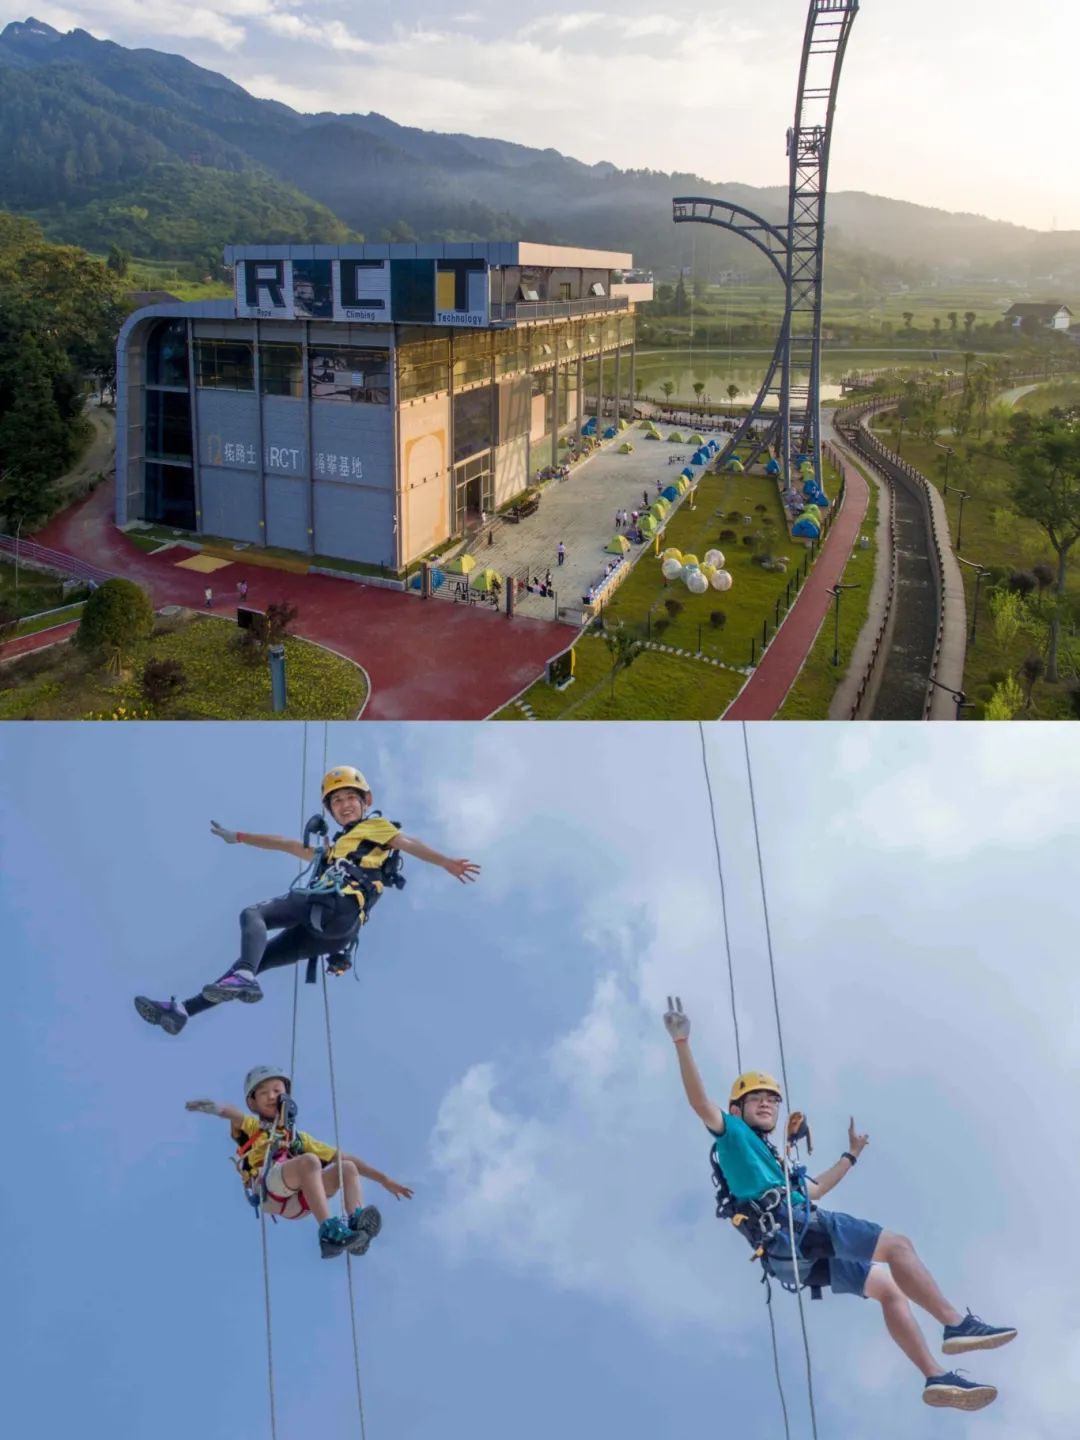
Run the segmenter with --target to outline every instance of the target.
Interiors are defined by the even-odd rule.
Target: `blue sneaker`
[[[318,1237],[322,1258],[333,1258],[343,1253],[349,1248],[355,1237],[346,1222],[339,1216],[333,1216],[320,1223]]]
[[[374,1205],[355,1210],[349,1217],[348,1224],[352,1239],[347,1248],[351,1255],[362,1256],[367,1252],[371,1241],[381,1231],[382,1219],[379,1211]]]
[[[992,1349],[1008,1343],[1017,1336],[1016,1328],[988,1326],[968,1310],[964,1320],[957,1325],[944,1327],[943,1352],[947,1354],[960,1353],[980,1349]]]
[[[953,1408],[969,1411],[980,1410],[994,1401],[998,1393],[996,1387],[967,1380],[959,1372],[950,1372],[939,1376],[929,1377],[924,1384],[923,1402],[934,1407]]]
[[[263,992],[255,979],[247,972],[228,972],[218,980],[203,987],[201,993],[205,1000],[215,1003],[238,999],[247,1003],[254,1003],[263,999]]]
[[[178,1035],[190,1018],[183,1004],[172,997],[169,1002],[160,1002],[138,995],[133,1002],[139,1015],[150,1024],[159,1025],[167,1034]]]

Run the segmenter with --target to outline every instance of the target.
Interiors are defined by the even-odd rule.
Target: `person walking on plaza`
[[[211,585],[206,585],[204,592],[204,600],[206,608],[212,608],[213,602],[213,593]]]
[[[559,566],[563,566],[566,556],[566,551],[565,544],[561,541],[560,541],[557,548],[557,562]]]
[[[238,597],[241,604],[246,602],[248,591],[248,585],[246,579],[241,579],[238,583]]]

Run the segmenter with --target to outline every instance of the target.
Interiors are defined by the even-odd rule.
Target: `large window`
[[[260,388],[262,394],[287,396],[298,398],[303,398],[303,354],[301,345],[284,343],[263,343],[260,348]]]
[[[145,466],[145,512],[144,517],[147,521],[195,531],[194,473],[191,468],[147,462]]]
[[[191,461],[192,451],[189,392],[148,389],[146,393],[146,455],[154,459]]]
[[[449,339],[427,342],[417,342],[401,346],[397,352],[398,374],[398,399],[402,402],[447,390],[449,386]]]
[[[186,391],[189,385],[187,336],[187,323],[182,320],[159,321],[153,328],[147,347],[147,385],[181,387]]]
[[[348,347],[323,346],[309,351],[309,380],[312,399],[351,403],[389,404],[390,395],[389,354],[387,350],[359,349]]]
[[[453,406],[453,457],[455,462],[490,448],[493,442],[493,414],[494,386],[485,387],[455,395]]]
[[[455,387],[491,379],[491,336],[488,331],[475,334],[455,335],[453,339],[453,377]]]
[[[213,339],[196,339],[196,378],[198,387],[242,391],[254,391],[254,369],[253,346],[250,342]]]

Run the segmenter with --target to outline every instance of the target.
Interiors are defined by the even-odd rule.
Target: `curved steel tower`
[[[811,0],[803,45],[794,127],[788,131],[789,189],[787,225],[774,225],[742,206],[697,196],[676,197],[673,202],[673,221],[713,224],[745,236],[768,256],[785,285],[785,311],[777,343],[757,397],[724,454],[750,434],[752,459],[771,443],[778,451],[786,487],[790,486],[793,455],[811,454],[817,479],[822,480],[820,428],[820,361],[826,189],[830,143],[838,84],[849,34],[860,0]],[[777,396],[777,417],[764,430],[756,426],[768,397]],[[799,383],[792,383],[793,369],[799,373]]]

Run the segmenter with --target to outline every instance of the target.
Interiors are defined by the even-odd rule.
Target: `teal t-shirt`
[[[784,1188],[784,1173],[768,1147],[755,1132],[740,1116],[728,1114],[725,1118],[724,1134],[718,1136],[713,1132],[716,1159],[734,1197],[738,1200],[755,1199],[766,1191],[775,1187]],[[792,1198],[803,1202],[806,1198],[801,1189],[793,1185]]]

